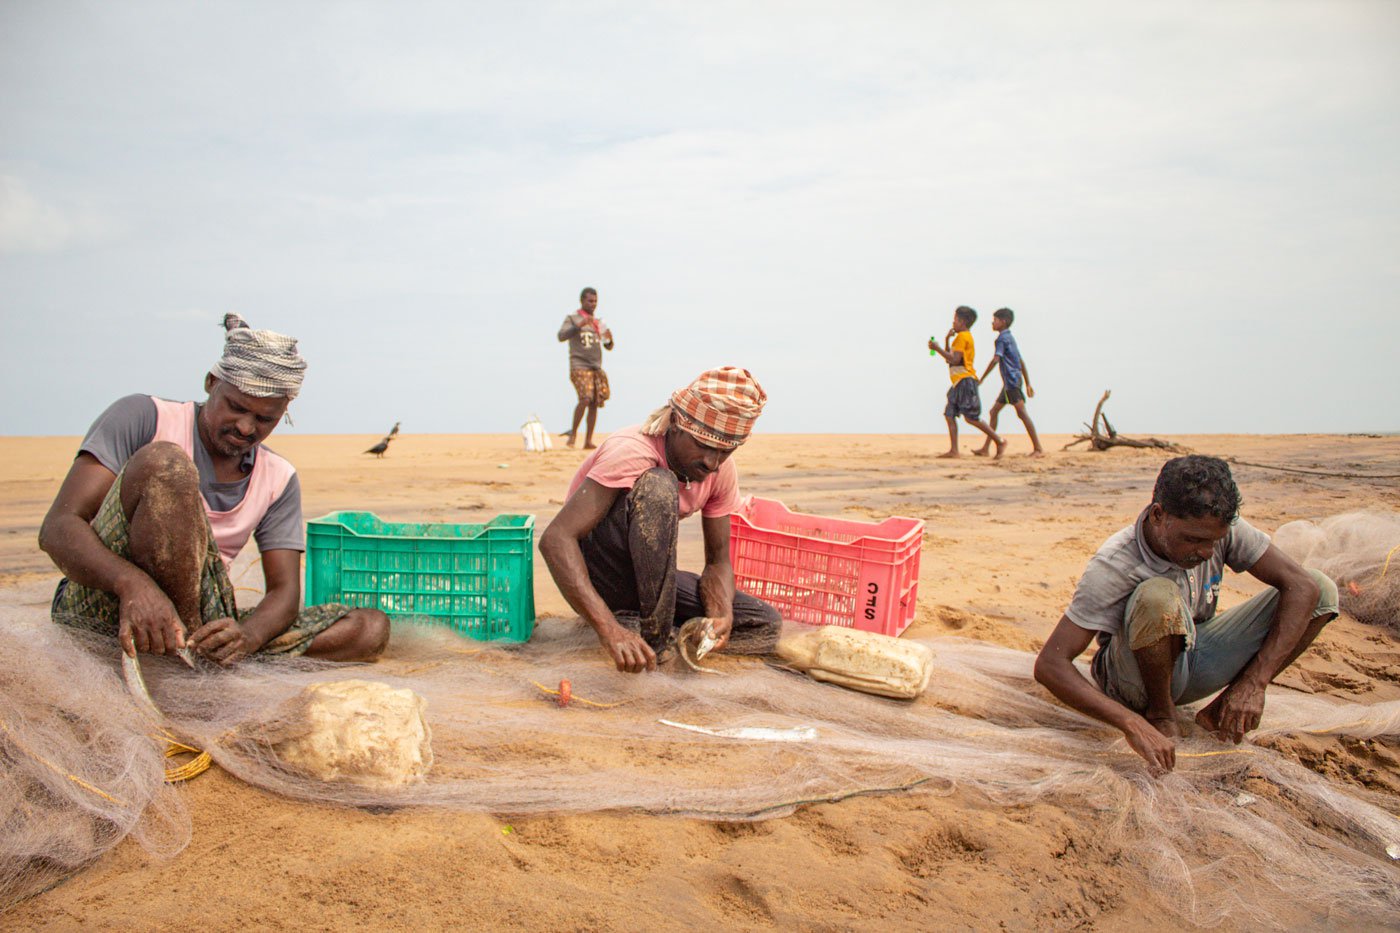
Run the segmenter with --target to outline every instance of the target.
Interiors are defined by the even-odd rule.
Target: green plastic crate
[[[307,522],[306,604],[334,602],[382,610],[395,620],[442,624],[474,639],[524,642],[531,636],[535,618],[533,592],[533,515],[500,515],[485,524],[388,523],[369,512],[341,511]]]

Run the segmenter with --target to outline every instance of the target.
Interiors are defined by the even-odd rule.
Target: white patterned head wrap
[[[295,398],[299,393],[307,362],[297,353],[297,339],[267,330],[254,330],[237,314],[229,313],[224,316],[223,325],[226,330],[224,354],[211,370],[212,374],[250,396]]]

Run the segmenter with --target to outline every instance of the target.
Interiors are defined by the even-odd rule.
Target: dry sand
[[[1119,865],[1102,818],[1046,805],[996,807],[963,790],[950,797],[892,796],[810,806],[789,817],[757,823],[717,823],[639,815],[530,817],[411,810],[379,814],[292,802],[242,784],[216,768],[187,786],[195,830],[191,845],[170,863],[154,863],[129,842],[57,888],[20,905],[0,920],[8,928],[234,929],[461,928],[582,929],[702,928],[905,929],[1019,927],[1164,928],[1180,926],[1159,910],[1145,881]],[[1024,438],[1015,436],[1006,462],[933,460],[947,442],[940,436],[759,436],[737,454],[744,489],[804,511],[859,518],[905,515],[927,519],[915,636],[955,633],[1022,649],[1035,649],[1058,619],[1083,565],[1104,538],[1136,517],[1165,454],[1158,451],[1060,452],[1066,437],[1046,437],[1048,459],[1026,460]],[[286,435],[272,444],[300,468],[308,518],[339,509],[368,509],[389,520],[482,521],[498,513],[533,512],[542,530],[557,510],[582,452],[523,453],[512,436],[403,436],[382,461],[361,454],[377,437]],[[58,577],[35,544],[37,528],[76,447],[73,438],[3,438],[0,449],[0,585],[29,585]],[[1281,682],[1289,687],[1367,702],[1400,698],[1400,639],[1343,616]],[[1239,465],[1247,519],[1269,532],[1284,522],[1366,508],[1400,509],[1398,484],[1296,474]],[[1393,473],[1400,460],[1400,438],[1218,435],[1173,438],[1198,452],[1323,471]],[[1319,773],[1390,793],[1400,813],[1400,749],[1392,742],[1308,737],[1273,743]],[[535,592],[540,615],[572,615],[537,559]],[[699,567],[698,520],[682,526],[682,566]],[[1226,606],[1257,591],[1252,578],[1227,575],[1221,602]]]

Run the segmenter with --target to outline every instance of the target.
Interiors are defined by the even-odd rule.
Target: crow
[[[389,446],[390,442],[394,437],[391,435],[385,437],[379,442],[364,452],[367,454],[373,454],[382,459]]]
[[[391,439],[395,437],[399,434],[400,426],[400,422],[396,422],[387,437]]]

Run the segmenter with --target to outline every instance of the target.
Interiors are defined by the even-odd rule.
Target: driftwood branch
[[[1067,450],[1082,443],[1088,443],[1093,450],[1103,451],[1114,447],[1147,448],[1162,449],[1175,452],[1186,452],[1186,448],[1174,443],[1153,437],[1140,439],[1120,435],[1112,425],[1103,411],[1103,407],[1111,395],[1111,390],[1106,390],[1096,405],[1091,422],[1085,425],[1089,433],[1080,434],[1062,449]],[[1098,427],[1102,421],[1103,431]]]

